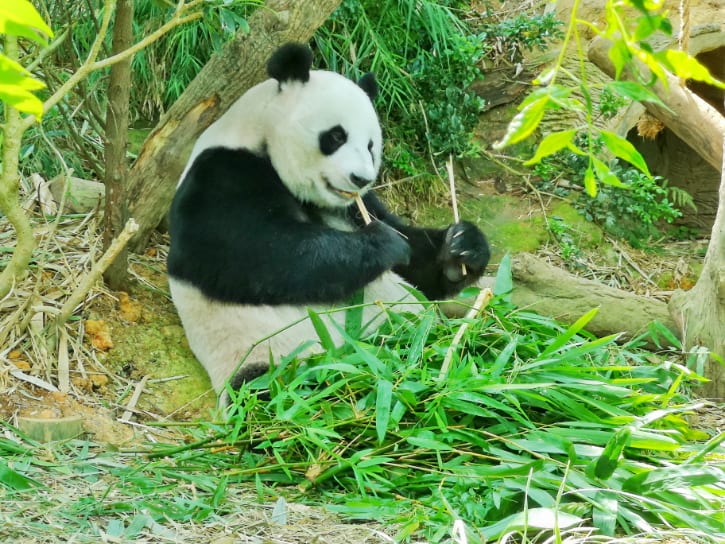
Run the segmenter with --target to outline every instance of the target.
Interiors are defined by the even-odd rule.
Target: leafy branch
[[[533,81],[538,87],[522,102],[505,135],[494,147],[499,149],[526,139],[539,127],[547,112],[554,110],[568,110],[584,114],[585,123],[570,129],[549,134],[540,142],[534,155],[526,164],[532,165],[553,154],[565,149],[589,159],[584,179],[585,188],[591,196],[596,196],[598,183],[626,187],[608,165],[596,156],[596,140],[601,140],[613,155],[631,164],[647,176],[652,177],[643,158],[630,142],[615,133],[599,128],[594,124],[595,107],[591,92],[598,89],[621,97],[626,100],[655,103],[663,108],[668,108],[650,88],[658,80],[667,85],[667,70],[679,77],[681,81],[690,79],[725,88],[725,83],[716,80],[703,65],[685,51],[671,50],[655,51],[648,41],[656,32],[672,35],[672,27],[666,16],[658,12],[651,12],[642,0],[608,1],[606,5],[606,28],[602,30],[576,16],[581,3],[577,0],[573,6],[570,20],[560,53],[554,66]],[[588,83],[584,64],[585,56],[578,27],[581,23],[613,43],[608,54],[615,67],[615,78],[619,78],[625,69],[635,71],[636,81],[616,81],[596,85]],[[565,55],[572,41],[576,44],[580,69],[577,77],[564,66]],[[623,16],[623,10],[633,8],[640,14],[635,18]],[[585,144],[583,148],[575,144],[575,138],[583,132]],[[568,77],[574,84],[564,85],[557,82],[561,75]],[[637,60],[650,71],[639,70]],[[581,98],[574,95],[575,90],[579,91]]]
[[[5,102],[6,112],[3,130],[3,170],[0,179],[0,211],[6,215],[16,232],[17,244],[7,265],[0,274],[0,298],[6,296],[12,289],[16,281],[26,271],[36,245],[32,228],[28,217],[19,204],[20,175],[18,170],[21,142],[25,131],[38,121],[91,73],[103,69],[131,56],[160,38],[174,28],[200,18],[204,15],[198,8],[203,5],[203,0],[179,0],[172,16],[166,23],[123,52],[97,61],[102,45],[107,36],[111,18],[116,4],[116,0],[105,0],[103,6],[103,19],[85,62],[43,103],[28,91],[45,87],[42,83],[31,78],[18,62],[17,36],[22,36],[44,45],[48,42],[39,35],[38,30],[50,38],[54,35],[28,0],[18,0],[12,3],[12,9],[3,4],[0,8],[0,32],[6,33],[5,60],[0,57],[0,72],[3,76],[0,82],[0,98]],[[22,118],[21,110],[32,114]],[[50,47],[58,47],[57,39]],[[11,72],[1,72],[7,66]]]

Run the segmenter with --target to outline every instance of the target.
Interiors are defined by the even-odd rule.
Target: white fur
[[[276,306],[258,306],[227,304],[208,299],[196,288],[186,282],[169,278],[171,294],[180,316],[191,348],[208,373],[213,387],[218,394],[223,393],[226,380],[232,377],[242,358],[252,349],[244,361],[268,361],[271,352],[275,360],[291,352],[304,342],[318,338],[309,318],[306,307],[286,305]],[[398,311],[418,311],[420,306],[412,302],[409,292],[404,288],[405,282],[394,273],[389,272],[365,287],[365,303],[383,302],[392,303],[386,306]],[[368,324],[367,330],[372,330],[381,324],[385,316],[380,306],[372,303],[363,310],[363,324]],[[335,307],[315,305],[310,307],[327,321],[333,319],[344,328],[345,311],[334,311],[328,314]],[[328,323],[328,329],[334,341],[339,345],[342,339],[336,327]],[[253,348],[254,343],[267,338],[269,338]],[[321,349],[317,345],[309,351]]]

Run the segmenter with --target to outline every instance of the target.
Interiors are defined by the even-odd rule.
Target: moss
[[[581,248],[598,248],[604,241],[604,235],[602,229],[593,223],[586,220],[572,205],[564,201],[562,201],[552,206],[548,213],[551,218],[558,217],[571,228],[576,245]]]
[[[503,195],[483,195],[473,198],[466,198],[459,202],[461,217],[474,223],[486,234],[492,249],[492,262],[497,262],[508,252],[533,252],[548,240],[548,234],[541,213],[532,210],[530,204],[520,198],[505,194]],[[419,223],[424,225],[443,226],[452,223],[452,212],[449,207],[430,206],[420,210]]]
[[[126,321],[118,308],[98,307],[94,309],[109,325],[113,346],[104,356],[104,365],[112,372],[135,383],[148,376],[149,380],[138,402],[138,408],[162,416],[172,414],[179,419],[193,419],[203,416],[207,417],[216,404],[216,398],[206,373],[189,348],[181,323],[169,298],[160,294],[161,290],[144,288],[137,284],[131,289],[130,297],[133,303],[140,305],[140,316],[133,322]],[[161,274],[153,274],[152,281],[166,290],[166,278]],[[122,399],[114,399],[123,405],[132,391],[127,388]]]

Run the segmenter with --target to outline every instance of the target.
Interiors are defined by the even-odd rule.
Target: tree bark
[[[31,223],[19,200],[20,175],[18,169],[22,137],[25,130],[20,112],[8,104],[4,106],[4,123],[2,127],[2,166],[0,174],[0,212],[6,215],[16,234],[17,242],[9,262],[4,267],[0,273],[0,299],[4,298],[12,289],[25,272],[33,254],[36,244]],[[19,55],[19,51],[17,37],[13,35],[6,35],[4,43],[4,54],[10,59],[17,62]]]
[[[683,85],[678,78],[665,71],[667,78],[667,87],[659,80],[650,88],[667,106],[669,110],[651,102],[643,103],[647,110],[660,120],[682,140],[717,170],[721,168],[723,157],[723,139],[725,132],[725,118],[714,108]],[[614,77],[615,69],[608,55],[612,42],[600,37],[591,42],[588,53],[590,60],[609,76]],[[639,61],[633,60],[642,74],[650,74],[649,70]],[[631,73],[625,69],[622,75],[624,79],[633,79]]]
[[[676,291],[670,302],[670,309],[681,330],[686,347],[705,346],[723,361],[725,361],[725,161],[721,167],[721,178],[718,208],[702,272],[695,286],[689,291]],[[720,362],[713,359],[707,365],[705,375],[710,381],[703,388],[704,395],[722,401],[725,397],[725,362]],[[725,142],[722,149],[725,156]]]
[[[677,334],[678,329],[669,313],[665,302],[606,286],[598,282],[573,275],[530,254],[523,253],[512,257],[512,274],[514,282],[512,301],[517,307],[532,310],[539,314],[553,317],[565,324],[572,324],[584,314],[594,308],[600,308],[597,314],[585,328],[599,337],[622,332],[624,338],[632,338],[646,331],[651,321],[658,320],[672,332]]]
[[[133,56],[129,57],[111,66],[108,87],[108,102],[106,114],[105,140],[105,190],[106,194],[104,218],[103,247],[107,249],[123,228],[128,218],[126,187],[128,172],[127,153],[129,108],[131,81],[131,63]],[[118,0],[113,31],[112,46],[112,55],[117,54],[130,48],[133,42],[133,0]],[[104,279],[111,289],[118,290],[123,289],[127,282],[127,250],[124,248],[104,273]]]
[[[132,250],[138,251],[144,248],[151,232],[161,221],[168,209],[179,178],[194,142],[203,130],[219,117],[243,92],[266,77],[265,62],[276,48],[288,41],[307,42],[339,4],[341,0],[268,0],[264,6],[255,11],[249,19],[250,33],[240,33],[206,64],[182,95],[162,118],[144,143],[137,159],[130,172],[128,191],[130,213],[141,226],[131,245]]]

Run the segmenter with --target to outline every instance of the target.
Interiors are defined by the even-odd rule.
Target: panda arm
[[[443,229],[414,227],[406,224],[397,216],[391,213],[374,193],[368,192],[363,199],[368,210],[373,216],[389,225],[404,236],[412,249],[409,263],[396,265],[393,270],[424,293],[430,300],[441,299],[455,295],[463,288],[475,282],[483,273],[490,257],[490,251],[484,235],[474,224],[463,221]],[[361,221],[359,214],[355,214],[355,221]],[[463,274],[462,267],[465,263],[467,274]]]
[[[358,231],[346,232],[330,228],[310,218],[303,207],[282,184],[268,160],[245,150],[214,148],[199,155],[176,193],[171,211],[171,244],[168,261],[169,275],[189,282],[211,298],[225,302],[244,304],[296,304],[341,302],[349,298],[359,289],[396,264],[407,261],[409,245],[387,225],[378,222]]]

